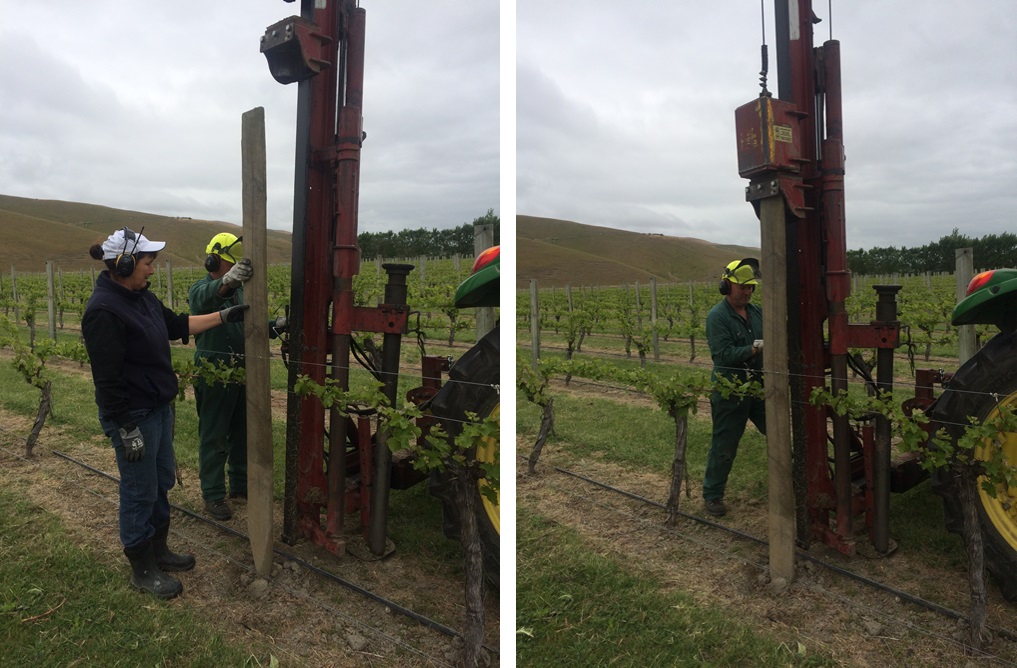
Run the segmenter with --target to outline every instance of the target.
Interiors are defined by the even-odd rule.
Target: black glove
[[[250,308],[250,304],[241,304],[222,309],[219,313],[223,323],[233,323],[243,321],[245,311]]]
[[[236,288],[251,278],[253,274],[253,266],[249,258],[243,258],[237,262],[234,266],[229,269],[222,279],[222,284],[230,288]]]
[[[139,461],[143,458],[145,450],[144,438],[139,428],[135,424],[131,423],[117,429],[125,448],[125,459],[129,462],[135,462]]]

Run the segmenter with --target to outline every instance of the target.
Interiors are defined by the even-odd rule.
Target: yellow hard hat
[[[219,233],[212,238],[206,249],[207,255],[217,255],[223,259],[235,265],[243,256],[242,238],[230,233]]]
[[[761,280],[761,274],[758,260],[754,258],[745,258],[741,260],[732,261],[725,267],[722,278],[732,283],[746,285],[758,285]]]

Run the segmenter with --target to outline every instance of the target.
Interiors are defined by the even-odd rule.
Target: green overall
[[[747,304],[747,321],[737,314],[725,299],[711,309],[706,320],[707,339],[714,365],[712,373],[713,380],[723,376],[742,382],[752,379],[762,382],[762,354],[752,355],[752,342],[762,338],[762,310],[757,304]],[[703,484],[703,500],[723,498],[727,482],[736,454],[739,442],[745,430],[748,420],[752,421],[760,432],[765,434],[765,404],[762,399],[734,397],[724,398],[719,391],[713,391],[710,397],[713,427],[712,439]]]
[[[229,491],[234,494],[247,495],[246,389],[244,384],[230,383],[209,384],[199,378],[194,385],[199,425],[199,477],[203,499],[209,502],[225,498],[227,469],[228,464]],[[222,362],[235,366],[243,366],[244,342],[244,322],[225,324],[195,335],[195,366],[207,364],[215,366]],[[243,287],[238,287],[229,297],[221,297],[218,293],[223,281],[207,276],[193,284],[189,291],[190,312],[196,315],[215,312],[227,307],[243,303]]]

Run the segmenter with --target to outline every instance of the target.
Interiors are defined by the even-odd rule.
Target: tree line
[[[1017,234],[1010,233],[992,234],[979,238],[973,238],[960,233],[955,227],[951,234],[927,245],[915,248],[876,247],[869,250],[849,250],[847,254],[848,264],[852,273],[863,275],[937,273],[941,272],[952,273],[956,267],[955,250],[959,248],[972,248],[976,267],[985,268],[1007,268],[1017,266]]]
[[[357,236],[362,256],[366,261],[378,258],[407,258],[420,256],[437,257],[449,257],[455,255],[470,256],[474,255],[474,226],[482,224],[493,224],[495,244],[500,243],[500,218],[489,208],[486,214],[477,218],[471,223],[448,229],[426,228],[408,229],[395,232],[390,230],[382,232],[362,232]]]

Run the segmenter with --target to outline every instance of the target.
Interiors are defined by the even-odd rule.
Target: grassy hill
[[[541,287],[648,283],[652,276],[661,282],[715,280],[721,268],[733,259],[759,255],[757,248],[714,244],[698,239],[638,233],[553,219],[519,215],[516,230],[517,288],[526,288],[533,277]],[[224,230],[240,234],[240,227],[226,222],[170,217],[91,204],[0,195],[0,271],[44,272],[48,260],[63,271],[98,268],[102,265],[89,257],[87,248],[125,225],[138,232],[144,225],[146,237],[168,242],[159,255],[160,262],[170,260],[174,267],[202,266],[209,238]],[[291,260],[292,234],[284,231],[268,230],[268,259],[271,264],[288,264]]]
[[[18,272],[44,272],[48,260],[62,270],[101,268],[101,263],[91,259],[87,250],[92,244],[103,240],[116,229],[126,226],[138,232],[144,225],[146,238],[167,242],[167,246],[159,255],[159,263],[170,260],[174,267],[201,266],[204,262],[206,245],[215,234],[225,231],[241,234],[240,226],[223,222],[170,217],[89,204],[0,195],[0,229],[3,241],[0,245],[0,271],[9,272],[12,265]],[[281,263],[288,264],[291,260],[291,233],[268,229],[268,259],[271,264]]]
[[[722,268],[732,260],[750,256],[759,257],[759,249],[745,246],[713,244],[699,239],[640,233],[582,224],[570,221],[518,215],[516,236],[517,289],[527,288],[531,279],[536,279],[540,287],[565,286],[618,285],[636,282],[647,283],[653,276],[660,282],[713,280],[718,278]]]

